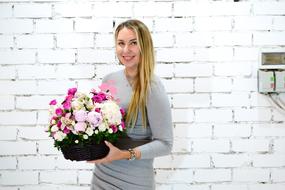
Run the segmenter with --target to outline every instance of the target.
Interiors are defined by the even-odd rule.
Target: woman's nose
[[[130,49],[129,45],[125,45],[123,49],[124,52],[129,52],[130,50]]]

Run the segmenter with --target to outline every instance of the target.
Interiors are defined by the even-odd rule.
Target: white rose
[[[101,130],[102,132],[106,130],[107,128],[104,122],[100,124],[98,128],[100,132]]]
[[[86,132],[87,135],[92,136],[94,132],[92,128],[90,127],[88,127],[85,132]]]
[[[88,135],[84,134],[83,137],[84,139],[88,139]]]
[[[66,134],[61,131],[59,131],[55,133],[54,136],[53,136],[56,141],[62,141],[66,136]]]
[[[113,131],[110,127],[108,131],[111,135],[113,132]]]
[[[107,119],[107,120],[110,125],[115,124],[113,125],[117,125],[121,123],[122,116],[121,115],[120,108],[114,101],[110,100],[104,103],[101,109],[101,111],[105,119]]]
[[[60,129],[55,125],[53,125],[51,128],[51,132],[56,132]]]

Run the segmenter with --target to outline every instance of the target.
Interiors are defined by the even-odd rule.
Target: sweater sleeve
[[[162,83],[157,76],[154,83],[152,84],[147,103],[147,114],[149,125],[151,129],[152,133],[152,140],[151,142],[138,147],[141,152],[141,159],[149,159],[170,154],[173,144],[173,134],[172,123],[171,110],[168,98],[166,92]]]

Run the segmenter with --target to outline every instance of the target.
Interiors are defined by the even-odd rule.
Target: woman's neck
[[[125,74],[128,81],[131,86],[133,86],[134,83],[137,77],[137,69],[129,69],[125,68]]]

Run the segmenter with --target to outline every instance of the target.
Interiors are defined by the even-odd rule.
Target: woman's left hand
[[[87,161],[87,163],[94,163],[96,164],[109,163],[116,160],[126,159],[127,158],[126,155],[126,151],[121,150],[116,147],[109,142],[107,141],[105,141],[105,143],[109,148],[110,149],[109,152],[106,157],[103,157],[105,158],[95,160]]]

